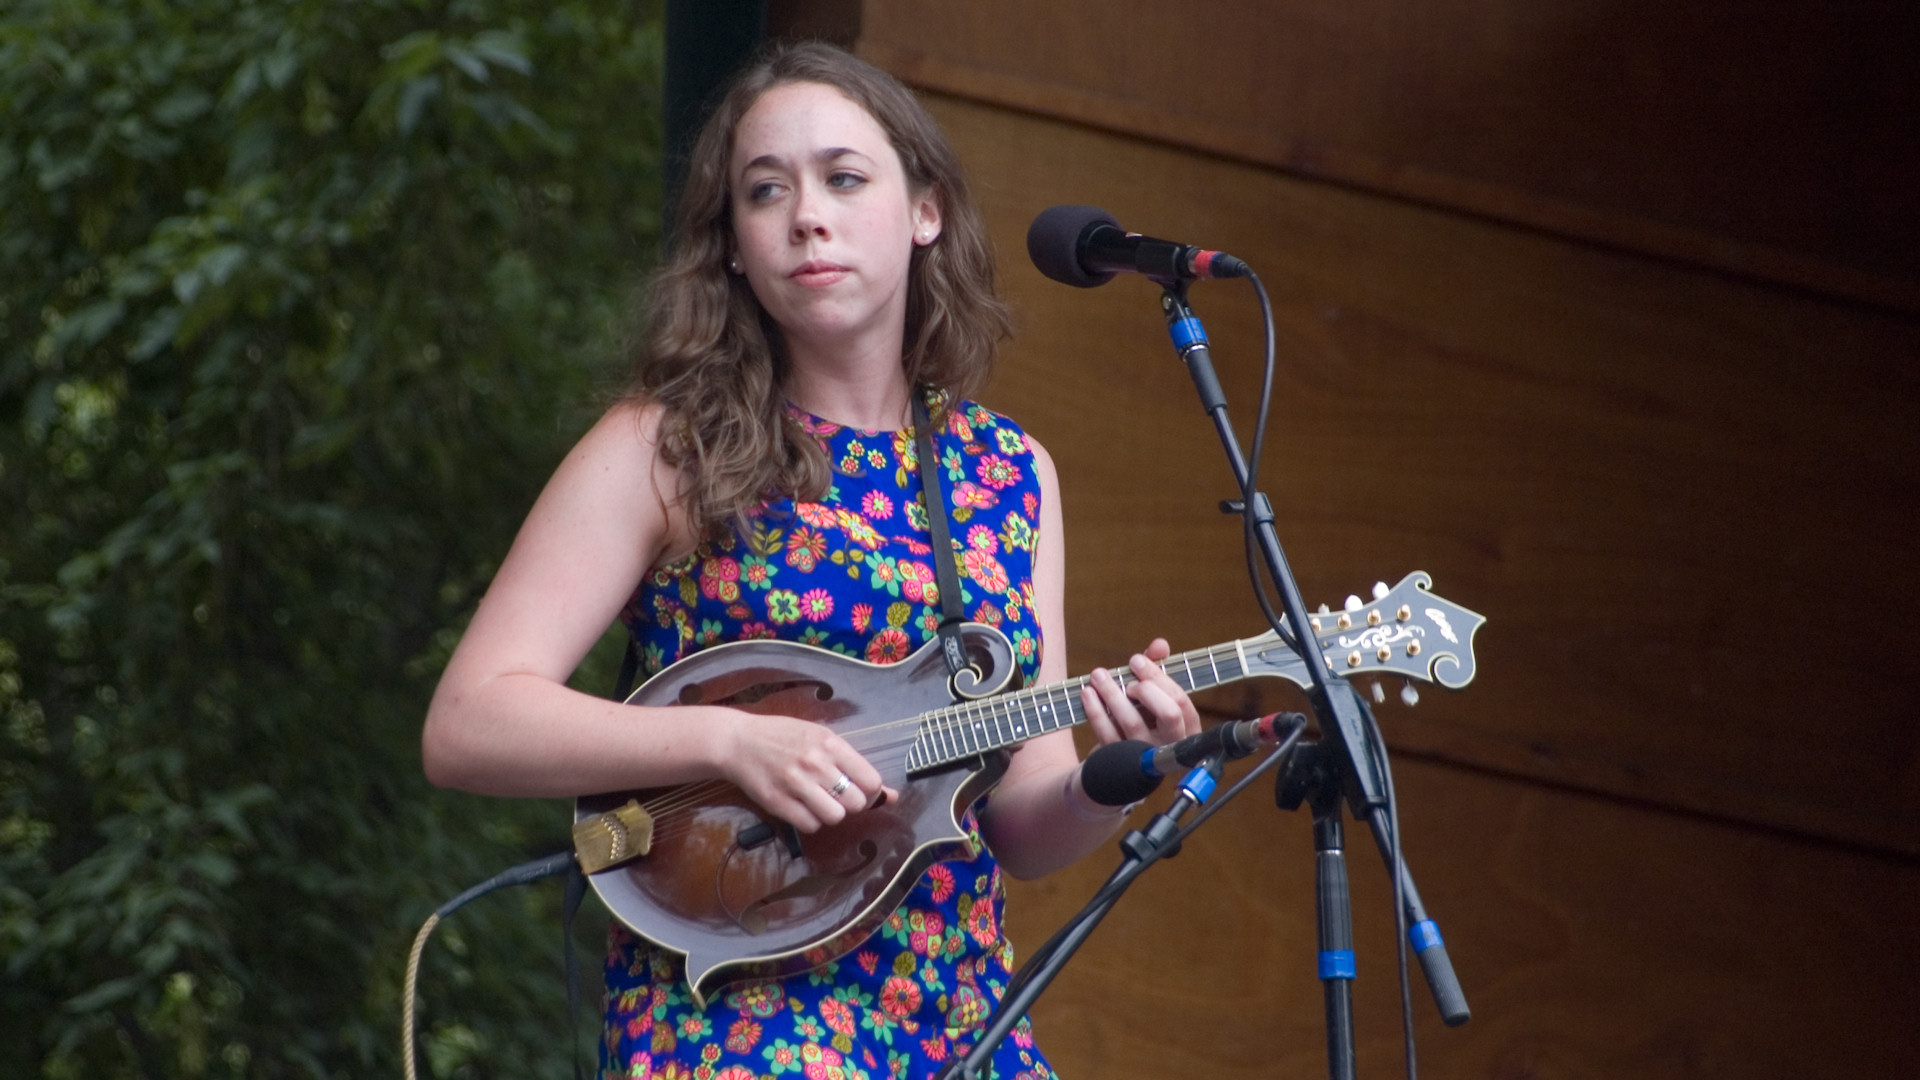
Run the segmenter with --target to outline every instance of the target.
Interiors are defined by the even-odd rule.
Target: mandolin
[[[968,623],[962,633],[971,668],[950,677],[936,641],[895,664],[877,665],[798,643],[758,640],[715,645],[661,670],[626,699],[632,706],[717,705],[826,723],[871,762],[901,798],[806,836],[770,817],[732,784],[719,780],[582,797],[575,809],[575,848],[597,894],[614,916],[636,933],[682,956],[697,1005],[727,983],[796,974],[846,954],[871,935],[933,862],[974,855],[960,818],[1005,773],[1009,749],[1024,740],[1084,722],[1079,693],[1087,678],[1003,693],[1016,668],[1011,643],[993,627]],[[1416,571],[1390,590],[1376,585],[1374,601],[1314,615],[1310,629],[1328,668],[1346,678],[1393,677],[1461,688],[1475,675],[1472,637],[1485,618],[1430,593],[1430,576]],[[1190,692],[1258,676],[1311,686],[1305,662],[1271,631],[1261,635],[1169,657],[1161,666]]]

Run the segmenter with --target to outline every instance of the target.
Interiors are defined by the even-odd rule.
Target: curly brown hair
[[[943,228],[934,243],[914,249],[910,263],[902,364],[909,386],[942,393],[937,400],[958,401],[976,394],[989,379],[999,342],[1011,333],[1007,309],[995,293],[993,258],[984,223],[953,148],[910,91],[892,76],[834,46],[812,43],[774,45],[735,81],[704,127],[691,153],[670,255],[649,284],[644,343],[638,348],[630,397],[662,405],[660,457],[685,475],[684,506],[696,534],[711,537],[746,528],[753,514],[774,494],[817,500],[829,487],[830,465],[816,440],[786,414],[783,394],[788,362],[779,331],[744,279],[724,267],[734,244],[728,174],[735,127],[764,92],[783,84],[809,82],[832,86],[863,107],[887,133],[913,193],[935,192]]]

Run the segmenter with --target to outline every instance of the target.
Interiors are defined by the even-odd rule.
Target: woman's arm
[[[1035,878],[1070,864],[1104,842],[1125,818],[1120,810],[1094,803],[1079,787],[1079,762],[1071,731],[1058,731],[1026,742],[1015,752],[1007,773],[991,797],[980,819],[983,832],[1001,864],[1015,878]],[[1139,681],[1125,690],[1103,670],[1097,670],[1081,696],[1090,727],[1101,744],[1132,738],[1160,744],[1199,732],[1198,713],[1186,695],[1156,663],[1169,654],[1166,642],[1156,639],[1145,652],[1132,657],[1130,668]],[[1049,454],[1029,438],[1042,495],[1038,551],[1034,566],[1036,613],[1042,636],[1041,684],[1051,684],[1067,678],[1064,621],[1065,556],[1057,476]]]
[[[658,458],[659,408],[625,403],[610,410],[568,454],[530,512],[445,670],[429,709],[422,740],[424,769],[431,783],[485,794],[515,796],[568,796],[722,777],[732,780],[768,810],[805,832],[838,822],[882,791],[879,773],[843,740],[821,725],[712,707],[638,708],[572,691],[564,682],[616,617],[641,578],[663,553],[692,547],[692,533],[677,515],[678,476]],[[837,799],[828,790],[843,772],[853,783]]]

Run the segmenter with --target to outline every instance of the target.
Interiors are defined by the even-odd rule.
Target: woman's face
[[[939,210],[932,192],[911,192],[902,165],[884,130],[864,108],[830,85],[795,82],[774,87],[758,98],[736,127],[728,174],[737,262],[763,307],[781,328],[791,350],[856,346],[873,334],[898,336],[904,323],[908,273],[913,246],[932,242],[940,230]]]

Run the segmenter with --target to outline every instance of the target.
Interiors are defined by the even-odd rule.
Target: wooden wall
[[[1247,0],[1183,5],[1111,0],[1093,13],[1082,4],[996,0],[951,5],[916,1],[866,4],[858,39],[863,53],[921,85],[1139,136],[1237,157],[1295,173],[1611,244],[1913,308],[1920,303],[1920,216],[1914,213],[1920,146],[1912,124],[1920,97],[1912,61],[1920,36],[1920,10],[1894,0],[1750,4],[1734,9],[1643,0],[1348,0]]]
[[[1910,619],[1920,594],[1909,531],[1920,507],[1920,149],[1914,16],[1895,4],[1779,4],[1725,13],[1644,2],[1105,4],[897,1],[834,9],[861,52],[924,89],[980,185],[1021,329],[989,400],[1019,417],[1054,453],[1066,491],[1072,667],[1118,662],[1153,633],[1190,648],[1256,632],[1234,524],[1213,510],[1230,485],[1213,436],[1165,339],[1151,285],[1128,279],[1085,293],[1045,281],[1024,260],[1024,229],[1038,210],[1065,201],[1105,206],[1132,229],[1229,249],[1257,266],[1276,303],[1280,371],[1265,479],[1310,603],[1427,569],[1441,594],[1486,614],[1475,685],[1381,713],[1399,768],[1410,860],[1457,961],[1476,1019],[1444,1030],[1416,984],[1427,1076],[1907,1076],[1920,1072],[1920,927],[1920,666]],[[1127,900],[1039,1010],[1041,1037],[1064,1075],[1315,1076],[1322,1063],[1307,821],[1253,795]],[[1355,857],[1363,1073],[1398,1068],[1391,918],[1377,861]],[[1259,319],[1244,284],[1195,289],[1245,435],[1257,389]],[[1051,880],[1016,887],[1011,931],[1029,949],[1075,908],[1113,864],[1101,855]],[[1219,691],[1207,704],[1220,717],[1299,702],[1282,688]]]

